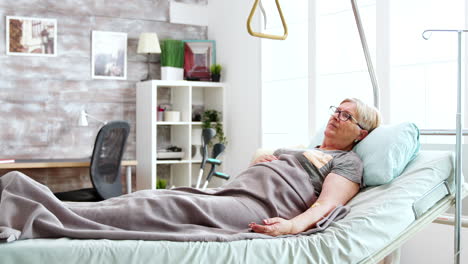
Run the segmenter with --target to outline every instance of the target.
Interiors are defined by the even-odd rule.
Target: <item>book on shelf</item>
[[[5,163],[13,163],[16,161],[13,159],[0,159],[0,164]]]

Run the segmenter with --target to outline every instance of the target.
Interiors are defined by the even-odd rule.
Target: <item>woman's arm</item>
[[[311,228],[325,216],[329,214],[333,209],[339,205],[344,205],[359,192],[359,184],[353,182],[335,173],[331,173],[326,177],[322,187],[322,191],[316,202],[308,209],[303,213],[289,220],[278,217],[266,219],[263,220],[263,225],[253,223],[249,224],[251,229],[256,232],[274,236],[290,234],[296,234],[307,230]]]

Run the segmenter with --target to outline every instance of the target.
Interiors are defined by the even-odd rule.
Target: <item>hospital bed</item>
[[[422,151],[405,169],[401,175],[389,184],[366,188],[350,201],[351,211],[345,218],[334,223],[324,231],[313,235],[283,238],[244,240],[229,242],[191,242],[111,240],[84,240],[63,238],[57,239],[34,239],[17,241],[0,245],[1,263],[63,263],[66,259],[67,263],[198,263],[206,262],[225,263],[376,263],[397,249],[414,233],[418,231],[448,209],[453,203],[453,156],[451,152],[433,151]]]

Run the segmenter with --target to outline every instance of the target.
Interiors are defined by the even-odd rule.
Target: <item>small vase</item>
[[[219,82],[220,80],[220,74],[211,74],[211,80],[214,82]]]
[[[201,160],[202,158],[202,154],[201,154],[203,150],[204,149],[200,146],[202,145],[192,145],[192,160]]]
[[[164,66],[165,67],[161,67],[161,80],[183,80],[183,68],[170,67]]]

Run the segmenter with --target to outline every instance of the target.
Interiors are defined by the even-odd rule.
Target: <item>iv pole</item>
[[[463,181],[462,174],[462,145],[461,138],[463,133],[462,130],[462,115],[461,111],[462,105],[461,106],[462,88],[461,90],[462,82],[462,73],[461,69],[462,61],[462,33],[468,32],[468,30],[456,30],[433,29],[429,30],[425,30],[422,35],[424,39],[428,40],[430,38],[431,32],[456,32],[458,36],[458,65],[457,69],[458,73],[457,86],[457,102],[456,125],[456,146],[455,183],[456,187],[455,192],[455,203],[456,207],[455,216],[454,245],[454,263],[459,264],[460,262],[460,252],[461,230],[462,199],[461,195],[462,193],[462,185]]]

